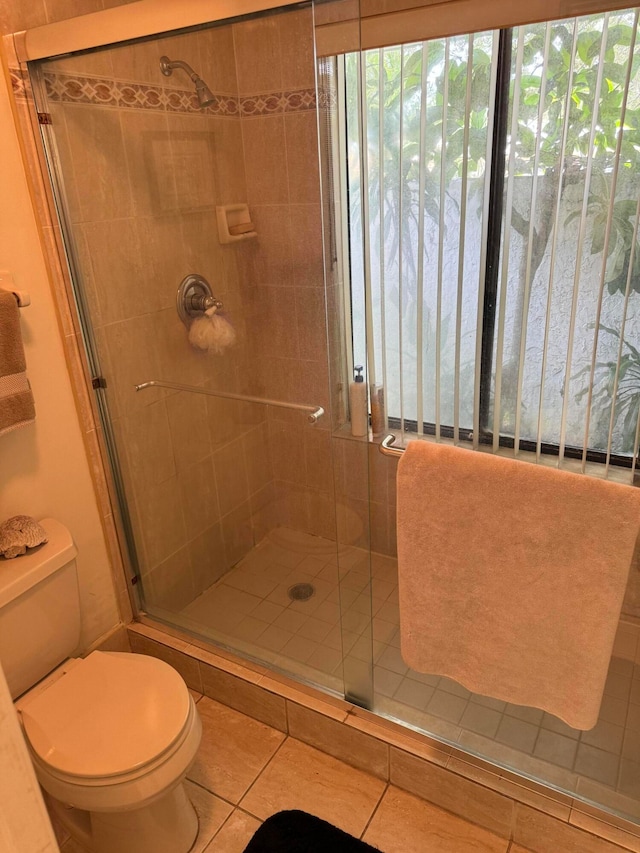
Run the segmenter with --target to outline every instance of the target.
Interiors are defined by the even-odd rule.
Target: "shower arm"
[[[179,68],[185,71],[193,82],[201,80],[201,77],[193,70],[189,64],[181,60],[170,61],[167,56],[163,56],[160,61],[162,74],[169,77],[174,69]]]
[[[216,397],[260,404],[306,412],[309,424],[315,424],[325,413],[323,406],[312,406],[243,395],[205,389],[201,387],[169,382],[158,380],[151,380],[134,386],[137,393],[150,387],[159,387],[201,394]]]

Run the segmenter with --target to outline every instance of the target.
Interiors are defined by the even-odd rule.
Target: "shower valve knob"
[[[179,317],[186,327],[189,328],[194,318],[202,316],[213,309],[217,310],[223,308],[223,303],[212,294],[209,283],[201,275],[191,274],[184,278],[178,289],[177,296],[177,309]]]

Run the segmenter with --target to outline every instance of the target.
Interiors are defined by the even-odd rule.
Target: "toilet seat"
[[[23,726],[29,743],[39,762],[58,778],[88,784],[116,783],[125,777],[138,776],[162,760],[183,739],[191,708],[190,696],[182,678],[172,667],[156,658],[134,654],[107,652],[93,652],[45,690],[21,706]]]
[[[182,779],[195,757],[201,738],[201,722],[194,702],[181,676],[167,664],[155,658],[127,653],[93,652],[45,689],[21,701],[20,710],[24,732],[37,776],[44,789],[57,799],[75,807],[91,811],[122,811],[139,808],[154,801]]]

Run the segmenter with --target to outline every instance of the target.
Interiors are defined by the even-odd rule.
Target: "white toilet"
[[[197,708],[181,676],[165,662],[144,655],[95,651],[85,659],[69,658],[78,648],[80,636],[80,615],[75,559],[77,552],[67,528],[52,518],[40,522],[48,534],[49,542],[22,557],[0,562],[0,658],[17,708],[38,779],[52,800],[57,815],[75,838],[92,853],[188,853],[199,831],[197,816],[185,792],[184,778],[198,751],[202,730]]]

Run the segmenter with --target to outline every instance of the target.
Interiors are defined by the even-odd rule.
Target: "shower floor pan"
[[[267,535],[239,564],[182,611],[189,622],[225,637],[228,645],[335,693],[343,692],[342,654],[368,661],[373,645],[374,671],[374,711],[461,746],[467,752],[640,819],[640,648],[637,625],[620,623],[598,723],[591,732],[576,731],[555,717],[537,709],[512,705],[472,693],[451,679],[412,672],[400,656],[397,569],[396,559],[354,547],[341,547],[339,555],[334,541],[279,527]],[[370,608],[372,615],[372,639],[368,628]]]

